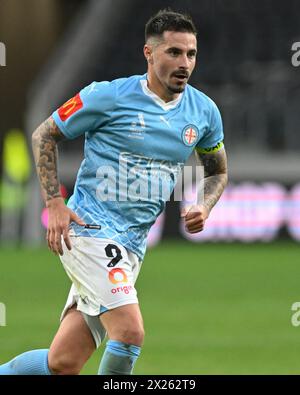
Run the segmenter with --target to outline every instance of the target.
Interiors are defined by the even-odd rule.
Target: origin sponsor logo
[[[121,286],[123,287],[114,288],[110,291],[114,294],[121,292],[124,292],[125,294],[129,294],[129,292],[133,290],[133,287],[131,286]]]
[[[128,281],[126,273],[122,269],[118,268],[114,268],[116,269],[112,269],[109,273],[109,280],[114,284],[122,283],[126,283]]]

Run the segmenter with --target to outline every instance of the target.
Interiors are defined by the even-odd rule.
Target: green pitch
[[[237,244],[193,244],[181,242],[165,242],[148,252],[137,284],[137,288],[145,323],[146,337],[141,356],[136,365],[135,374],[300,374],[300,328],[291,325],[291,305],[300,300],[300,248],[296,243],[256,244],[243,245]],[[69,283],[59,260],[47,250],[11,250],[1,248],[0,253],[0,301],[6,305],[6,327],[0,327],[0,363],[5,362],[21,352],[36,348],[47,348],[58,326],[58,320],[68,293]],[[95,374],[103,348],[96,352],[84,369],[83,374]]]

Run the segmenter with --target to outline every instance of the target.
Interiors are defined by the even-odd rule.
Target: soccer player
[[[170,182],[172,191],[180,169],[194,150],[197,152],[205,170],[203,202],[185,207],[181,215],[189,232],[194,233],[202,231],[209,213],[220,197],[227,182],[227,168],[221,117],[216,104],[204,94],[187,83],[196,64],[197,46],[196,29],[190,17],[170,10],[161,10],[146,23],[144,54],[148,64],[147,74],[118,79],[111,82],[93,82],[51,115],[32,135],[33,148],[38,176],[49,215],[47,238],[49,248],[60,258],[72,284],[68,299],[61,317],[61,324],[49,349],[28,351],[0,367],[0,374],[62,375],[79,373],[87,360],[107,335],[108,339],[99,369],[99,374],[131,374],[144,342],[144,328],[135,288],[135,284],[145,252],[148,231],[163,209],[167,196],[148,192],[147,188],[152,183],[157,187],[159,182]],[[63,139],[73,139],[85,133],[85,154],[78,175],[73,195],[66,206],[60,192],[57,168],[57,143]]]

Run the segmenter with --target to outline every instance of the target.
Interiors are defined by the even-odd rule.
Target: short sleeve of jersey
[[[73,139],[87,132],[93,132],[99,128],[109,119],[110,115],[113,110],[115,102],[115,85],[112,83],[104,81],[105,82],[94,82],[83,89],[76,95],[65,103],[51,115],[52,116],[56,124],[63,134],[69,139]]]
[[[222,120],[220,112],[218,108],[214,102],[210,100],[211,107],[210,118],[209,126],[203,137],[201,138],[196,147],[197,152],[204,153],[211,153],[219,151],[224,145],[223,144],[224,137]]]

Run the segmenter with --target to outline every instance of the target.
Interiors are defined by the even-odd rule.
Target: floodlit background
[[[299,374],[300,332],[296,302],[300,301],[300,266],[299,251],[300,229],[300,53],[299,2],[295,0],[280,2],[273,0],[178,0],[142,2],[134,0],[0,0],[0,364],[26,350],[48,347],[59,324],[59,319],[70,285],[58,259],[45,248],[47,213],[43,206],[31,155],[30,138],[35,128],[59,106],[91,81],[108,80],[147,72],[142,52],[145,23],[157,10],[168,6],[191,14],[199,30],[198,43],[198,64],[190,82],[215,100],[222,113],[226,138],[225,143],[229,161],[230,184],[207,222],[206,231],[192,237],[185,233],[179,218],[180,203],[170,202],[149,235],[149,248],[137,286],[146,329],[145,345],[134,372],[139,374]],[[60,144],[60,176],[63,194],[66,200],[70,197],[83,151],[83,138]],[[82,373],[95,375],[102,350],[96,352]]]

